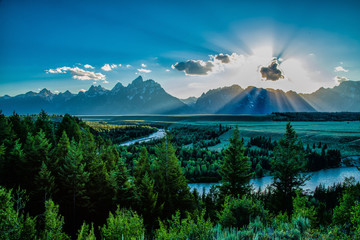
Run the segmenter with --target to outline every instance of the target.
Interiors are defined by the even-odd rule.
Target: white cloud
[[[107,71],[111,71],[112,69],[110,65],[109,64],[106,64],[102,67],[101,68],[102,70]]]
[[[121,65],[123,64],[118,64],[119,67],[123,66]]]
[[[345,70],[342,66],[338,66],[334,68],[334,72],[347,72],[350,70],[346,69]]]
[[[102,74],[84,70],[77,67],[72,68],[70,67],[63,67],[59,68],[46,70],[47,73],[64,73],[69,72],[73,75],[72,77],[73,79],[84,80],[96,80],[94,81],[102,80],[104,81],[106,77]]]
[[[54,93],[57,94],[60,92],[57,90],[55,90]]]
[[[169,72],[170,72],[170,69],[167,69],[164,71]]]
[[[141,67],[143,67],[143,68],[147,67],[147,65],[143,63],[142,62]]]
[[[147,73],[149,73],[152,71],[148,69],[140,68],[142,69],[136,69],[140,72]]]
[[[79,89],[79,92],[86,92],[86,90],[84,89]]]
[[[132,66],[129,64],[125,66],[128,68],[130,68]]]
[[[88,64],[85,64],[84,67],[88,69],[88,68],[93,69],[94,69],[94,67]]]
[[[117,65],[115,64],[111,64],[111,66],[110,66],[112,69],[117,68]]]

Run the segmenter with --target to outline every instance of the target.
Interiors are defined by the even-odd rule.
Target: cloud
[[[275,58],[270,64],[268,67],[262,67],[260,68],[260,72],[262,76],[265,80],[276,81],[284,78],[284,76],[281,71],[282,70],[278,69],[278,65],[279,65],[277,60]]]
[[[117,68],[117,65],[115,64],[111,64],[110,66],[112,69]]]
[[[84,89],[79,89],[79,92],[86,92],[86,90]]]
[[[341,83],[350,80],[346,77],[342,76],[336,76],[334,79],[339,83]]]
[[[107,71],[111,71],[112,69],[110,65],[109,64],[106,64],[102,67],[101,68],[102,70]]]
[[[169,72],[170,72],[170,69],[167,69],[164,71]]]
[[[123,64],[118,64],[119,67],[123,66],[121,65]]]
[[[189,60],[185,62],[179,62],[173,65],[172,66],[173,69],[177,69],[179,71],[184,71],[186,75],[208,75],[209,72],[212,72],[214,65],[212,61],[209,61],[205,62],[201,60]]]
[[[96,81],[101,80],[105,81],[106,76],[102,74],[84,70],[77,67],[72,68],[70,67],[60,67],[62,68],[50,69],[45,72],[50,73],[64,73],[69,72],[73,75],[72,77],[73,79],[84,80],[94,80]]]
[[[219,55],[215,55],[214,58],[220,61],[222,61],[220,62],[227,64],[225,63],[230,63],[230,55],[226,54],[225,55],[221,53]]]
[[[334,72],[347,72],[350,70],[346,69],[345,70],[342,66],[338,66],[334,68]]]
[[[147,65],[143,63],[142,62],[141,67],[143,67],[143,68],[147,67]]]
[[[186,75],[208,75],[212,73],[223,71],[225,65],[232,66],[237,66],[244,61],[244,56],[233,53],[230,55],[221,53],[216,55],[209,55],[210,60],[206,61],[198,60],[189,60],[185,62],[179,62],[171,66],[173,69],[177,69],[179,71],[184,71]]]
[[[140,68],[142,69],[136,69],[140,72],[147,73],[149,73],[152,71],[148,69]]]
[[[133,67],[129,64],[125,66],[127,67],[125,68],[128,68]]]
[[[88,64],[86,64],[84,66],[86,69],[91,68],[89,69],[94,69],[94,67]]]
[[[57,94],[60,92],[57,90],[55,90],[54,93]]]

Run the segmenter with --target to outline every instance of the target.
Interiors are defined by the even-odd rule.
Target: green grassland
[[[129,116],[80,116],[83,120],[90,121],[102,121],[111,124],[120,124],[143,123],[160,126],[177,127],[187,125],[196,126],[200,128],[222,124],[224,126],[238,126],[241,135],[246,142],[252,137],[261,136],[270,137],[274,140],[278,140],[283,134],[287,122],[276,121],[272,121],[269,115],[133,115]],[[329,148],[340,149],[343,156],[360,155],[360,121],[321,121],[317,122],[307,121],[296,121],[291,123],[295,130],[305,145],[311,145],[320,143],[327,144]],[[208,148],[211,150],[220,150],[228,145],[228,140],[231,135],[231,129],[220,136],[221,143]]]

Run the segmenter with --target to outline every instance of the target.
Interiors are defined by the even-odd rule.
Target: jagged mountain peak
[[[100,85],[96,86],[92,85],[89,89],[89,90],[85,92],[85,94],[90,95],[94,95],[101,94],[101,95],[105,93],[106,91],[110,91],[108,90],[107,90]]]
[[[142,76],[138,76],[137,78],[133,80],[131,84],[134,85],[143,83],[143,79]]]
[[[48,96],[52,96],[53,94],[51,91],[45,88],[43,88],[39,93],[38,95],[47,97]]]

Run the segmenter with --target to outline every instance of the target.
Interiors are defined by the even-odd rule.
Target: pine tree
[[[274,150],[274,157],[271,161],[271,166],[273,174],[274,181],[273,186],[275,190],[278,197],[278,208],[290,212],[292,207],[292,200],[295,195],[296,190],[300,190],[298,189],[310,178],[299,172],[304,169],[306,163],[305,158],[305,153],[302,142],[298,137],[290,123],[288,123],[286,127],[286,132],[284,136],[280,139],[277,145]]]
[[[33,218],[28,215],[24,216],[24,215],[20,213],[20,208],[15,209],[15,202],[12,196],[12,190],[7,190],[0,186],[0,239],[18,239],[25,240],[36,239],[36,218]]]
[[[115,195],[114,200],[116,204],[120,204],[122,206],[127,207],[131,205],[134,197],[133,194],[133,186],[129,180],[129,175],[123,159],[119,158],[116,163],[115,165],[115,169],[110,173],[110,180],[113,188],[115,192]]]
[[[118,158],[118,154],[113,154],[112,147],[102,147],[98,156],[87,164],[89,173],[91,173],[89,177],[89,183],[87,186],[87,191],[90,198],[90,205],[91,214],[94,215],[93,219],[105,219],[108,213],[111,208],[113,199],[115,195],[115,192],[112,186],[111,182],[110,173],[115,167],[116,158]],[[106,167],[110,166],[110,170]]]
[[[158,215],[162,209],[162,206],[157,206],[158,194],[154,191],[155,182],[152,175],[151,168],[149,160],[147,151],[144,146],[141,151],[139,160],[137,162],[134,172],[136,190],[137,200],[137,208],[139,213],[143,216],[144,222],[148,229],[151,230],[155,223]]]
[[[55,136],[53,123],[54,122],[50,121],[49,115],[43,110],[41,110],[36,121],[35,122],[35,131],[38,132],[41,130],[45,133],[45,135],[49,142],[54,145],[55,143]]]
[[[11,122],[9,122],[7,117],[3,114],[2,113],[1,109],[0,112],[0,145],[4,144],[5,142],[5,147],[8,140],[9,142],[13,134],[12,131],[12,126]]]
[[[125,209],[120,209],[119,207],[113,215],[110,211],[106,224],[101,228],[102,239],[112,240],[125,239],[143,239],[145,231],[142,218],[135,212]]]
[[[43,196],[44,202],[52,197],[57,190],[56,187],[55,182],[55,178],[50,171],[45,163],[43,162],[40,170],[38,174],[35,179],[36,184],[37,188],[37,192]]]
[[[77,237],[77,240],[96,240],[96,237],[94,231],[94,227],[92,223],[91,230],[89,226],[89,225],[84,222],[80,229],[79,229]]]
[[[44,132],[41,129],[34,137],[29,134],[28,135],[24,149],[25,156],[24,161],[22,165],[23,167],[22,171],[24,175],[24,184],[28,190],[34,190],[36,187],[34,183],[34,179],[37,174],[40,170],[41,166],[43,162],[48,164],[50,160],[49,160],[51,145],[46,137]]]
[[[159,193],[158,199],[159,203],[164,204],[164,209],[167,209],[163,213],[163,217],[170,217],[178,209],[182,211],[190,208],[191,204],[191,196],[187,182],[184,174],[181,168],[178,160],[175,154],[175,150],[172,145],[167,134],[164,140],[161,145],[156,148],[156,159],[154,169],[155,186],[155,190]]]
[[[136,168],[135,166],[134,173],[135,183],[137,186],[137,181],[141,180],[145,173],[149,173],[151,175],[150,161],[149,160],[148,153],[146,147],[142,147],[140,154],[139,160],[136,163]]]
[[[75,227],[77,222],[77,212],[88,208],[89,204],[89,198],[86,191],[86,186],[89,181],[89,177],[90,173],[86,171],[86,163],[84,163],[82,153],[79,149],[81,148],[75,141],[71,141],[70,149],[65,159],[64,165],[60,167],[59,173],[60,181],[61,198],[62,202],[61,206],[63,206],[67,209],[71,209],[70,211],[72,214],[71,225]]]
[[[240,196],[247,193],[250,189],[249,182],[252,176],[252,173],[250,173],[251,168],[251,164],[247,156],[244,155],[245,148],[242,140],[240,140],[240,135],[237,127],[233,130],[233,134],[230,140],[230,145],[225,151],[224,161],[222,165],[221,164],[220,174],[222,178],[221,182],[222,182],[220,189],[223,196],[230,194],[234,196]]]
[[[71,141],[74,138],[76,142],[79,142],[81,139],[81,131],[79,126],[75,120],[69,114],[65,114],[60,124],[59,125],[57,132],[57,139],[60,139],[63,134],[64,130]]]
[[[42,235],[43,239],[52,240],[57,240],[70,239],[63,231],[64,219],[65,218],[60,215],[59,214],[59,206],[54,204],[53,200],[49,200],[45,202],[45,204],[44,223],[45,224],[44,231]]]

